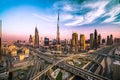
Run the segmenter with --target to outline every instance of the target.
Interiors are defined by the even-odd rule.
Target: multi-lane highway
[[[101,54],[101,55],[96,55],[96,57],[94,58],[94,61],[92,61],[88,66],[85,67],[86,70],[88,70],[92,72],[95,73],[97,71],[97,69],[99,69],[99,71],[97,72],[97,74],[101,74],[104,71],[102,69],[103,69],[100,63],[107,57],[102,55],[103,54],[107,55],[109,52],[113,47],[108,47],[108,48],[105,48],[97,52],[96,52],[96,54]],[[97,63],[94,62],[95,60]],[[101,66],[101,67],[100,66]],[[100,68],[100,69],[99,69]]]
[[[93,73],[86,70],[84,70],[78,67],[76,69],[76,66],[73,66],[63,62],[61,64],[60,62],[57,66],[61,68],[63,68],[68,71],[74,74],[84,78],[90,77],[93,79],[100,80],[108,80],[108,79],[99,75]],[[30,48],[30,49],[34,51],[41,56],[38,56],[49,62],[50,63],[56,63],[58,60],[53,59],[55,58],[51,58],[48,56],[42,55],[41,52],[38,51],[34,49]],[[86,77],[86,76],[87,76],[88,77]]]
[[[55,64],[59,67],[67,71],[79,76],[82,77],[86,79],[87,78],[88,79],[89,78],[97,80],[107,80],[109,79],[102,76],[92,73],[91,71],[95,72],[95,70],[93,70],[93,68],[98,69],[94,67],[98,66],[99,65],[94,65],[92,69],[90,70],[92,71],[85,70],[80,68],[76,66],[74,66],[64,62],[60,62],[59,63],[60,59],[54,58],[52,58],[48,56],[44,55],[44,53],[42,53],[39,51],[31,47],[27,46],[31,51],[34,51],[37,55],[41,55],[39,56],[42,60],[43,59],[48,62],[52,64]],[[102,57],[98,57],[98,62],[101,62],[103,58]],[[108,52],[107,51],[103,49],[102,51],[104,51],[102,53]],[[50,66],[46,68],[49,70],[52,66]],[[44,71],[43,69],[43,72],[46,72],[46,70]],[[108,49],[110,50],[109,47]]]

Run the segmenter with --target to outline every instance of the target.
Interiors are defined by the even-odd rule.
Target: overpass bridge
[[[41,55],[40,54],[42,53],[32,48],[30,49],[33,50],[37,55],[38,56],[48,62],[52,64],[54,64],[49,66],[46,68],[46,69],[38,73],[38,75],[37,75],[32,78],[31,79],[31,80],[35,80],[38,79],[41,75],[45,73],[54,66],[56,65],[57,66],[67,71],[72,73],[85,79],[87,79],[89,76],[91,79],[100,80],[109,80],[109,79],[102,76],[98,75],[86,70],[80,68],[76,66],[71,65],[67,63],[63,62],[64,61],[68,58],[70,57],[68,57],[66,58],[61,60],[57,59],[54,59],[47,56]],[[78,55],[73,55],[76,56]]]
[[[51,58],[48,56],[46,56],[40,52],[36,50],[35,49],[28,46],[27,46],[29,49],[33,51],[37,54],[38,54],[37,57],[39,54],[39,57],[52,64],[54,64],[49,66],[48,65],[47,69],[40,72],[35,76],[32,78],[30,79],[33,80],[39,79],[40,76],[46,72],[51,68],[56,65],[57,66],[67,71],[79,76],[80,77],[84,78],[85,79],[92,78],[90,79],[97,80],[109,80],[109,79],[102,76],[98,75],[86,70],[80,68],[76,66],[71,65],[67,63],[63,62],[65,60],[60,60],[59,62],[59,59],[55,59]]]
[[[31,61],[26,64],[25,64],[21,66],[13,67],[8,70],[10,72],[17,71],[15,70],[23,69],[31,65],[33,65],[33,60],[31,60]]]

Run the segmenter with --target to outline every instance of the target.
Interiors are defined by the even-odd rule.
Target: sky
[[[59,22],[60,30],[60,38],[63,39],[69,39],[72,37],[72,33],[76,31],[79,35],[84,33],[87,39],[89,38],[89,34],[94,32],[95,29],[97,29],[98,34],[102,34],[102,38],[106,38],[107,35],[113,34],[113,37],[119,37],[120,39],[120,0],[0,0],[0,19],[2,22],[2,40],[14,40],[19,39],[24,40],[28,40],[30,33],[33,37],[34,35],[35,27],[39,28],[38,29],[40,38],[48,37],[48,38],[52,39],[56,38],[57,24],[57,22],[58,10],[60,14],[60,24]]]

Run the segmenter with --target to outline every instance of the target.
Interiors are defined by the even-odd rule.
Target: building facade
[[[81,51],[87,50],[86,49],[86,43],[85,36],[86,35],[82,34],[80,36],[80,47]]]
[[[94,41],[93,33],[91,33],[90,36],[90,49],[93,49],[93,45]]]
[[[34,42],[34,46],[35,48],[39,48],[39,33],[37,27],[35,29],[35,35]]]
[[[78,52],[78,34],[77,33],[73,33],[72,36],[72,51],[77,52]]]

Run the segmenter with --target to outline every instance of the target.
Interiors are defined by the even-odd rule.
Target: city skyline
[[[90,33],[93,33],[96,28],[98,32],[98,34],[101,34],[102,38],[107,38],[108,35],[112,34],[114,38],[115,37],[120,37],[120,21],[119,14],[120,10],[119,8],[120,4],[119,0],[117,0],[111,1],[113,0],[107,1],[93,1],[95,0],[90,1],[86,1],[80,0],[82,1],[76,0],[75,1],[69,0],[52,0],[50,1],[46,0],[36,1],[38,0],[32,1],[34,0],[27,1],[29,0],[23,1],[22,0],[18,2],[14,0],[11,1],[7,0],[2,0],[0,4],[5,7],[1,9],[0,10],[1,14],[0,15],[0,20],[2,20],[2,39],[5,40],[14,40],[19,39],[28,40],[30,34],[34,35],[34,31],[33,29],[37,26],[39,33],[39,37],[47,37],[51,39],[56,39],[57,23],[57,14],[59,9],[60,15],[60,19],[59,23],[60,29],[60,38],[61,40],[66,39],[70,39],[73,37],[71,36],[73,32],[77,32],[79,34],[77,35],[84,34],[87,40],[90,36]],[[42,4],[43,2],[44,4],[44,5]],[[95,5],[92,4],[94,3]]]

